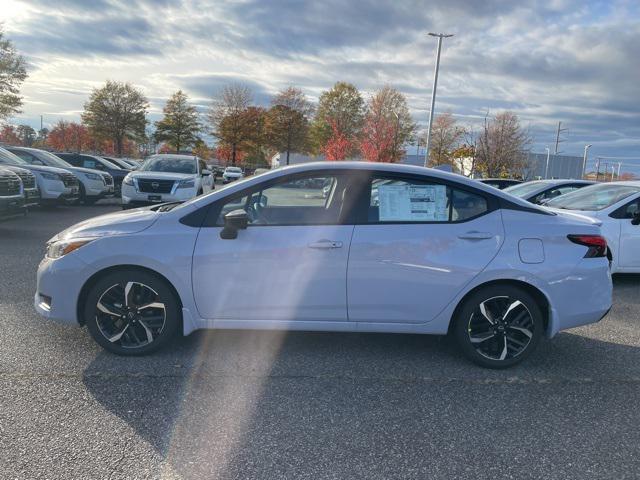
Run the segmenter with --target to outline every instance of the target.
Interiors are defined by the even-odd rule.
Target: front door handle
[[[343,243],[339,241],[335,241],[327,240],[324,239],[319,241],[310,243],[308,246],[309,248],[320,249],[328,249],[341,248],[343,245]]]
[[[490,239],[494,237],[494,234],[487,232],[470,231],[462,234],[458,236],[458,238],[468,240],[481,240]]]

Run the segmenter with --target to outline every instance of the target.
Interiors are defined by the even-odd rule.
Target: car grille
[[[107,185],[113,185],[113,177],[110,175],[104,175],[103,178],[106,186]]]
[[[16,172],[16,173],[20,178],[22,182],[25,189],[31,189],[36,187],[36,182],[35,177],[32,173],[28,172]]]
[[[61,176],[65,187],[69,187],[78,186],[79,182],[76,176],[70,173],[62,173]]]
[[[174,180],[138,179],[137,181],[138,185],[138,189],[140,192],[151,193],[169,193],[172,191],[174,184]]]
[[[12,173],[0,173],[0,196],[8,196],[19,195],[21,191],[20,181],[19,177]]]

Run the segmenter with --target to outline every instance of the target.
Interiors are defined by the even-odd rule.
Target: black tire
[[[543,316],[540,305],[526,290],[513,285],[492,285],[477,291],[467,298],[457,311],[452,333],[461,351],[469,360],[483,367],[496,369],[507,368],[517,364],[524,360],[534,351],[543,335],[544,325]]]
[[[119,355],[134,356],[149,354],[163,347],[174,338],[180,324],[181,312],[178,299],[170,286],[162,278],[149,272],[133,269],[124,269],[107,274],[99,279],[91,288],[87,296],[83,309],[85,323],[94,340],[106,350]],[[128,305],[122,303],[128,287]],[[158,304],[164,305],[159,309]]]

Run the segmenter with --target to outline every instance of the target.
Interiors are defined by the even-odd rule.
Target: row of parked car
[[[191,155],[153,155],[143,162],[137,160],[76,153],[54,153],[34,148],[7,146],[0,148],[0,219],[28,212],[29,208],[41,205],[80,204],[91,205],[103,198],[121,197],[123,209],[151,204],[186,200],[215,189],[215,178],[218,173],[225,184],[243,177],[243,171],[237,167],[209,167],[200,159]]]

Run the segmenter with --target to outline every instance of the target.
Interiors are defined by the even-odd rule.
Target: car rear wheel
[[[494,285],[477,291],[468,297],[458,311],[453,330],[454,336],[463,354],[473,362],[487,368],[506,368],[521,362],[535,350],[542,336],[544,325],[542,312],[536,300],[525,290],[511,285]]]
[[[111,273],[100,279],[91,287],[84,306],[84,318],[88,329],[95,341],[108,351],[120,355],[144,355],[160,349],[175,336],[180,322],[180,311],[178,299],[168,284],[159,277],[148,272],[128,269]]]

